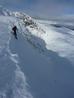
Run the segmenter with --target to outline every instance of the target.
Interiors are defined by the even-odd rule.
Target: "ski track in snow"
[[[17,54],[15,52],[14,55],[11,51],[9,46],[11,38],[10,37],[10,33],[9,35],[10,31],[10,26],[8,25],[13,25],[13,24],[9,24],[10,20],[11,22],[12,23],[12,18],[8,18],[8,17],[6,18],[0,17],[0,98],[33,98],[31,94],[30,93],[27,88],[28,86],[25,75],[24,74],[21,70],[19,66],[19,62],[18,60],[19,58]],[[2,21],[3,19],[3,23]]]

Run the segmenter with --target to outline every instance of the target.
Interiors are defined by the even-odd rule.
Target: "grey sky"
[[[44,17],[52,17],[59,16],[67,14],[73,14],[74,12],[73,8],[74,10],[74,0],[0,0],[0,4],[3,5],[3,6],[13,10],[17,9],[15,10],[22,10],[32,15]]]

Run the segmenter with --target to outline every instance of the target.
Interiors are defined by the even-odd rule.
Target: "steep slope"
[[[19,25],[15,22],[17,22],[17,20],[11,17],[0,17],[0,33],[1,39],[0,48],[1,46],[0,52],[1,50],[0,55],[1,59],[0,60],[0,69],[1,67],[0,76],[0,86],[1,84],[0,91],[0,97],[13,98],[30,98],[33,96],[28,92],[27,87],[27,83],[30,85],[30,89],[36,98],[38,97],[41,98],[53,98],[58,97],[62,98],[62,97],[66,98],[71,95],[74,96],[73,93],[74,84],[73,86],[74,78],[73,79],[74,70],[71,64],[67,59],[60,57],[57,53],[50,51],[49,52],[46,48],[45,42],[41,39],[38,37],[31,35],[30,34],[32,33],[28,32],[24,27],[23,32],[19,32],[21,31]],[[10,40],[10,32],[11,24],[8,24],[13,22],[19,27],[18,40],[14,39],[14,35],[13,37],[12,35]],[[45,49],[50,57],[48,58],[42,54],[41,54],[36,50],[42,49],[41,48]],[[36,40],[40,43],[42,47],[35,47],[34,45],[38,46],[37,45],[37,43],[34,43],[34,42]],[[33,42],[33,44],[29,42],[32,40],[34,39],[35,40],[30,42]],[[23,34],[27,34],[27,36],[23,36]],[[25,75],[27,76],[27,82],[25,77]],[[28,42],[27,37],[29,40]],[[31,40],[30,38],[31,36]],[[5,21],[2,21],[3,20]],[[41,52],[42,53],[42,50]]]
[[[33,31],[33,30],[29,32],[25,29],[22,31],[22,35],[20,34],[18,35],[18,39],[20,39],[16,42],[14,42],[13,38],[10,43],[11,43],[10,45],[10,49],[12,52],[13,53],[17,53],[19,57],[20,61],[20,62],[19,66],[20,64],[21,69],[26,75],[28,79],[28,82],[30,86],[31,90],[33,94],[36,98],[60,98],[58,97],[63,98],[61,97],[66,98],[70,96],[73,98],[74,96],[73,92],[74,88],[74,83],[73,85],[74,77],[73,79],[74,72],[74,68],[69,60],[65,58],[60,56],[56,53],[52,51],[48,50],[47,50],[45,41],[41,38],[40,37],[42,36],[33,35],[38,33],[34,32]],[[27,37],[26,35],[22,36],[23,34],[27,34]],[[24,39],[25,37],[25,41]],[[20,47],[22,48],[19,48]]]
[[[28,27],[29,31],[32,32],[33,35],[36,36],[37,36],[45,41],[46,45],[46,48],[49,50],[51,50],[58,53],[61,57],[65,57],[69,59],[73,64],[74,66],[74,33],[73,26],[74,24],[70,22],[68,23],[69,22],[65,22],[63,23],[62,21],[62,23],[58,21],[48,21],[40,20],[36,20],[36,21],[40,28],[41,28],[46,32],[44,33],[40,32],[32,28]],[[59,26],[53,26],[55,25],[59,25]],[[63,26],[59,27],[61,24]],[[51,25],[52,24],[54,25]]]
[[[36,25],[32,24],[25,26],[25,24],[23,20],[15,17],[1,16],[0,17],[0,98],[66,98],[70,97],[73,98],[74,96],[74,92],[73,94],[74,88],[74,68],[72,62],[70,62],[69,57],[67,60],[67,56],[64,56],[60,55],[60,51],[62,55],[62,53],[60,50],[58,53],[58,48],[61,49],[58,45],[54,45],[58,43],[59,43],[59,39],[58,41],[59,38],[64,38],[59,34],[60,32],[61,31],[55,32],[56,31],[51,29],[50,25],[43,23],[39,23],[39,21],[35,20],[36,21]],[[18,39],[17,41],[11,33],[10,34],[13,24],[16,24],[18,28]],[[64,46],[66,45],[65,41],[60,41],[60,44],[61,43],[65,43]],[[64,50],[63,54],[65,54],[66,55]],[[41,27],[43,29],[38,29]],[[53,43],[51,42],[54,41]],[[56,40],[57,38],[57,42]]]

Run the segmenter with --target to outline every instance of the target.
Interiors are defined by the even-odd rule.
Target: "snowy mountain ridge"
[[[18,22],[15,20],[17,22],[15,23],[16,25],[19,24],[20,27],[22,32],[25,32],[24,31],[25,27],[27,31],[28,31],[30,32],[26,34],[24,33],[24,35],[25,35],[27,40],[29,40],[27,41],[31,43],[29,44],[31,44],[35,47],[39,48],[39,50],[39,51],[44,49],[40,49],[41,48],[41,44],[40,46],[39,42],[35,41],[35,40],[31,33],[30,34],[31,29],[37,32],[36,33],[37,35],[39,31],[40,32],[42,33],[40,34],[39,35],[40,38],[40,35],[44,33],[45,33],[45,31],[39,27],[40,26],[36,23],[37,22],[33,20],[35,19],[33,19],[28,15],[23,12],[12,12],[6,9],[1,6],[0,9],[2,13],[1,16],[4,15],[2,16],[7,16],[16,17],[18,21]],[[9,21],[11,25],[12,27],[14,23]],[[22,25],[23,27],[24,29],[22,29]],[[20,24],[21,23],[23,24]]]
[[[62,22],[56,21],[57,22],[49,21],[50,22],[43,20],[45,21],[36,20],[32,18],[28,15],[22,12],[10,12],[9,10],[9,16],[14,17],[12,18],[16,18],[15,23],[12,22],[10,23],[12,27],[14,23],[15,25],[19,26],[17,27],[21,29],[18,31],[23,33],[23,34],[30,44],[31,44],[40,51],[45,51],[44,55],[45,53],[45,55],[49,53],[47,52],[46,54],[45,47],[43,47],[43,42],[44,40],[45,45],[46,43],[46,48],[51,49],[49,50],[54,50],[54,51],[59,53],[60,56],[64,56],[69,57],[66,55],[70,55],[71,54],[70,52],[66,52],[66,54],[64,54],[64,51],[66,51],[65,48],[63,52],[61,49],[63,48],[57,48],[57,45],[56,47],[55,42],[58,43],[59,46],[62,47],[63,47],[63,40],[65,44],[64,45],[72,47],[74,46],[74,45],[70,46],[71,44],[69,44],[69,42],[71,43],[71,40],[73,43],[73,39],[72,39],[74,35],[73,31],[74,29],[73,23]],[[63,29],[65,30],[64,32],[68,32],[68,35],[70,31],[71,35],[70,33],[71,36],[70,39],[64,39],[69,37],[68,36],[66,33],[63,34],[58,32],[63,32]],[[24,32],[26,28],[27,32],[28,33]],[[74,48],[70,49],[72,51],[74,50],[72,49]],[[48,26],[50,26],[49,28],[48,30]],[[35,38],[38,37],[38,39]],[[43,41],[39,41],[42,40],[43,40]],[[53,33],[54,31],[54,35]],[[61,43],[61,45],[59,44]],[[61,38],[58,38],[59,37]],[[60,40],[60,43],[59,42]],[[51,44],[52,43],[54,44]]]
[[[36,20],[32,18],[24,13],[16,12],[10,12],[8,16],[8,14],[2,14],[0,17],[0,98],[67,98],[69,97],[74,98],[74,31],[64,26],[61,27],[52,25],[50,24],[56,24],[52,21],[53,22],[41,20]],[[19,38],[16,40],[11,32],[12,28],[15,24],[18,28],[17,36]],[[6,13],[6,11],[4,9],[2,12]]]

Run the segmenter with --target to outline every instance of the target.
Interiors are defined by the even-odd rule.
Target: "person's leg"
[[[17,34],[15,30],[14,35],[17,40]]]

